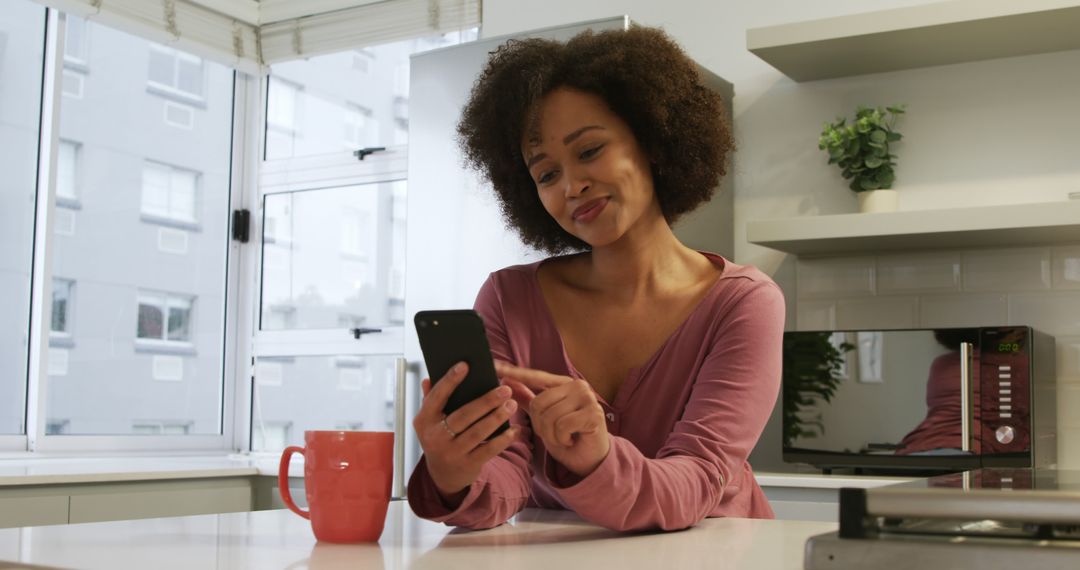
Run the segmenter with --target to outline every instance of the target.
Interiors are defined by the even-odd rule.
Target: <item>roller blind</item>
[[[265,24],[261,27],[261,52],[264,63],[270,64],[281,61],[359,47],[375,45],[478,26],[480,22],[480,0],[386,0],[355,7]]]
[[[241,19],[239,14],[229,15],[186,0],[38,0],[41,4],[166,45],[228,65],[249,73],[258,73],[261,63],[258,47],[258,30],[256,26]]]
[[[481,17],[480,0],[315,0],[309,1],[255,0],[36,0],[42,4],[231,66],[249,73],[260,73],[262,65],[337,51],[380,44],[479,26]]]

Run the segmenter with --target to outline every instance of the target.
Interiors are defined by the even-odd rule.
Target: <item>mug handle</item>
[[[283,501],[289,509],[306,519],[310,519],[309,511],[305,511],[296,506],[292,498],[288,483],[289,464],[293,453],[305,453],[305,448],[296,446],[289,446],[284,450],[280,461],[278,483],[279,491]]]

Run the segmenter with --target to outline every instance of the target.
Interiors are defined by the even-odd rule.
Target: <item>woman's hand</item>
[[[513,442],[518,430],[512,427],[490,441],[485,441],[497,428],[510,418],[518,406],[512,398],[509,386],[500,386],[448,415],[444,415],[443,410],[451,394],[466,377],[468,368],[465,363],[459,363],[432,387],[430,380],[425,378],[422,383],[424,398],[414,420],[413,425],[426,458],[428,471],[439,492],[448,504],[459,503],[464,493],[475,480],[484,464],[507,448]]]
[[[505,383],[514,387],[514,397],[530,416],[533,431],[539,435],[553,458],[577,476],[584,477],[593,472],[606,457],[611,447],[603,410],[596,398],[595,393],[586,381],[496,362],[496,371]]]

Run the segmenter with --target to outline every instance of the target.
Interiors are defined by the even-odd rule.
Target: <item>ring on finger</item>
[[[460,434],[450,428],[447,422],[447,417],[444,416],[441,422],[441,424],[446,431],[450,434],[451,438],[455,438]]]

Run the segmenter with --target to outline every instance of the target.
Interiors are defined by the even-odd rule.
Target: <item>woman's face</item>
[[[625,121],[609,109],[604,100],[598,96],[567,88],[558,88],[541,99],[532,128],[527,129],[522,149],[526,164],[544,207],[562,228],[595,248],[614,243],[640,222],[653,216],[662,216],[654,191],[649,161]]]

